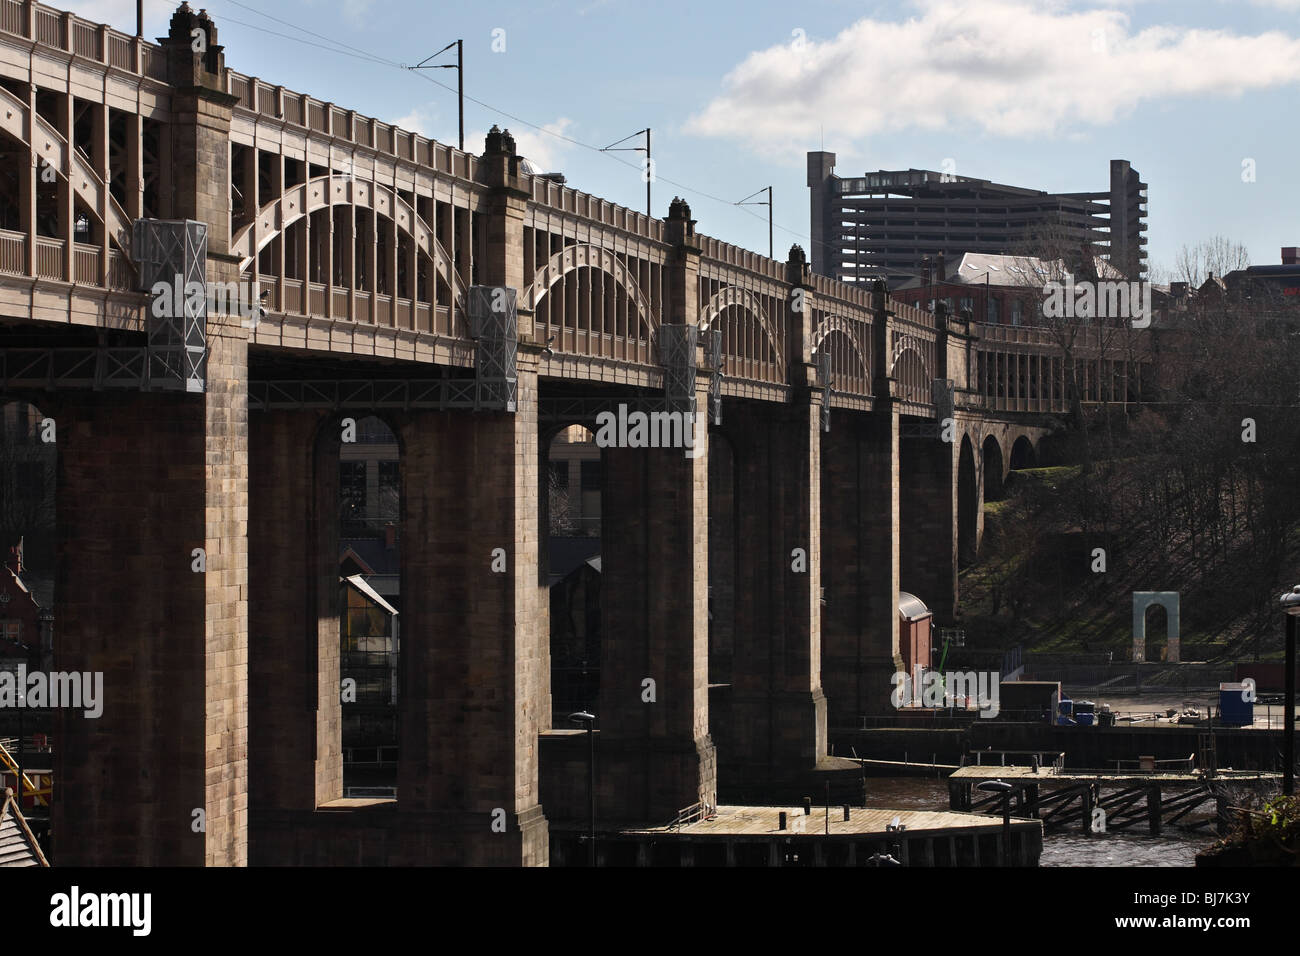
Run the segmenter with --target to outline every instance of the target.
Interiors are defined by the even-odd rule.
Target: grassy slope
[[[1244,536],[1229,544],[1227,560],[1212,561],[1187,535],[1157,533],[1155,522],[1135,516],[1106,533],[1081,533],[1076,519],[1081,471],[1077,466],[1015,471],[1005,500],[985,505],[985,539],[978,562],[961,574],[961,620],[973,648],[1001,649],[1021,642],[1034,651],[1096,654],[1113,651],[1117,660],[1127,659],[1131,644],[1133,590],[1168,590],[1180,592],[1183,660],[1220,660],[1280,657],[1282,651],[1281,618],[1272,612],[1270,599],[1300,578],[1294,566],[1278,580],[1264,581],[1245,550]],[[1121,496],[1141,472],[1141,461],[1127,460],[1100,469],[1116,477],[1114,495]],[[1158,611],[1148,617],[1148,653],[1163,644],[1164,622]],[[1095,546],[1106,549],[1106,572],[1093,572]]]

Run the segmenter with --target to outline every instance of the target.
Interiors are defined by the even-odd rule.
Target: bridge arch
[[[451,258],[438,241],[434,232],[400,196],[382,184],[361,181],[342,174],[328,174],[287,188],[281,196],[262,207],[252,221],[237,231],[231,239],[230,254],[240,256],[240,273],[247,271],[265,247],[300,219],[320,209],[341,205],[352,205],[367,209],[394,222],[399,232],[409,237],[421,254],[432,259],[436,273],[454,293],[459,304],[464,307],[466,289],[461,278],[450,266]]]
[[[959,450],[957,482],[958,512],[958,558],[960,566],[967,566],[976,560],[978,548],[979,493],[973,446],[969,434],[963,434]]]
[[[589,244],[579,243],[568,246],[556,253],[534,274],[533,279],[521,296],[521,308],[536,311],[538,303],[548,294],[552,286],[574,271],[585,268],[605,273],[627,294],[628,300],[635,308],[649,339],[656,332],[659,324],[644,293],[631,273],[612,251]]]
[[[900,393],[906,400],[923,403],[932,401],[932,380],[930,370],[925,359],[924,342],[914,335],[904,334],[896,339],[893,347],[889,375],[898,381]]]
[[[830,349],[832,375],[847,373],[860,380],[862,393],[870,390],[870,344],[859,341],[852,321],[842,316],[832,315],[824,318],[814,331],[811,342],[811,352],[817,356],[825,346]],[[844,367],[850,358],[855,358],[857,367],[854,372]],[[847,348],[837,348],[834,343],[845,341]],[[854,389],[846,389],[841,384],[840,391],[857,391]]]
[[[68,178],[74,191],[92,215],[99,219],[114,244],[131,262],[131,228],[129,219],[85,156],[75,149],[69,149],[66,139],[43,117],[11,92],[0,85],[0,130],[30,149],[41,161]]]
[[[996,437],[990,434],[985,437],[981,447],[981,455],[983,467],[983,500],[986,502],[1002,500],[1004,493],[1003,488],[1005,472],[1004,458],[1001,446]]]
[[[1011,470],[1034,468],[1037,463],[1037,457],[1036,450],[1029,436],[1023,434],[1015,439],[1011,450],[1009,466]]]
[[[894,375],[914,361],[923,373],[928,376],[929,370],[924,359],[923,342],[914,336],[905,334],[899,337],[894,344],[889,374]]]
[[[748,314],[756,323],[771,347],[776,367],[784,369],[785,365],[780,335],[756,296],[747,290],[734,286],[726,286],[715,293],[701,309],[696,323],[701,332],[709,330],[727,309],[735,307]],[[724,354],[727,354],[726,334],[724,329]]]

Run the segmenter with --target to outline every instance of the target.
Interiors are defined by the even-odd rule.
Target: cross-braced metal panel
[[[941,422],[954,416],[955,412],[955,383],[953,379],[945,379],[935,378],[932,384],[933,401],[935,408],[936,418]]]
[[[189,220],[173,221],[137,218],[133,228],[132,255],[138,265],[141,291],[153,293],[147,317],[147,337],[149,356],[149,382],[152,387],[168,391],[204,392],[205,388],[207,350],[206,339],[207,300],[206,267],[207,224]]]
[[[709,417],[714,425],[720,425],[722,420],[721,411],[723,369],[722,342],[722,333],[720,329],[709,329],[703,334],[710,368],[710,376],[708,397],[709,405]]]
[[[697,364],[696,353],[698,329],[693,325],[664,325],[659,327],[658,340],[661,363],[664,369],[664,386],[665,398],[670,410],[694,415],[696,406],[695,385]]]
[[[517,402],[517,381],[518,320],[516,290],[508,287],[472,286],[469,291],[468,302],[472,336],[477,342],[475,373],[477,382],[476,407],[487,410],[515,411]]]
[[[311,408],[348,409],[472,409],[480,407],[477,400],[478,383],[476,379],[444,377],[436,379],[368,380],[281,380],[253,381],[249,383],[249,410]]]
[[[105,348],[58,348],[0,349],[0,388],[32,388],[49,390],[87,388],[96,390],[110,388],[143,389],[148,387],[149,354],[146,349],[135,347],[109,347]]]

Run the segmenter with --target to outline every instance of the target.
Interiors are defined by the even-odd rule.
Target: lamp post
[[[1288,796],[1294,795],[1296,656],[1296,619],[1300,612],[1300,584],[1281,596],[1280,603],[1286,615],[1285,665],[1283,793]]]
[[[984,781],[978,784],[976,789],[986,792],[1002,793],[1003,831],[1003,845],[1004,857],[1009,857],[1011,849],[1010,798],[1010,793],[1015,789],[1013,785],[999,779]]]
[[[595,716],[587,711],[580,711],[569,715],[568,719],[575,722],[585,724],[589,745],[589,773],[588,786],[589,808],[589,867],[596,868],[596,817],[595,760],[594,727]]]

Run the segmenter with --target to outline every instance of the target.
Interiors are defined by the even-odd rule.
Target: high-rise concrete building
[[[1082,247],[1085,242],[1127,275],[1142,276],[1146,271],[1146,185],[1126,159],[1111,160],[1108,192],[1054,193],[943,172],[915,169],[871,172],[855,178],[835,175],[835,153],[814,151],[807,154],[811,209],[812,265],[814,272],[852,282],[884,277],[896,283],[924,272],[925,258],[942,254],[951,262],[966,253],[1023,254],[1034,232],[1047,228]]]

